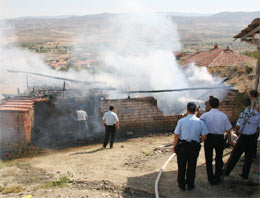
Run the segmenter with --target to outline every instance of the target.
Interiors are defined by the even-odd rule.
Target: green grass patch
[[[14,165],[15,164],[14,161],[4,161],[0,160],[0,169],[4,167],[9,167]]]
[[[46,188],[52,188],[57,187],[62,188],[68,186],[68,184],[72,183],[72,181],[69,177],[65,176],[62,177],[53,181],[48,182],[42,185],[44,186],[41,187]]]
[[[24,190],[23,189],[21,186],[17,186],[15,185],[13,186],[8,186],[4,187],[0,186],[0,192],[3,194],[18,193]]]
[[[16,143],[12,145],[10,150],[11,150],[7,155],[7,159],[15,159],[25,157],[30,157],[37,156],[44,153],[44,149],[40,147],[36,147],[31,145],[27,143],[22,143],[16,144]]]
[[[154,153],[151,151],[142,151],[142,155],[143,154],[146,156],[150,156]]]

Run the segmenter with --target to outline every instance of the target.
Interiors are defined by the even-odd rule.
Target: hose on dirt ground
[[[159,192],[158,187],[161,175],[162,175],[163,171],[171,160],[176,156],[176,153],[173,153],[167,160],[164,164],[160,170],[158,175],[157,176],[155,183],[155,194],[156,198],[160,198],[159,196]],[[224,149],[228,152],[222,156],[225,157],[231,153],[232,151],[231,149],[231,151],[227,149]]]
[[[164,164],[160,170],[158,175],[157,176],[155,183],[155,192],[156,198],[159,198],[159,194],[158,187],[159,181],[163,171],[168,164],[176,155],[176,153],[173,153]]]

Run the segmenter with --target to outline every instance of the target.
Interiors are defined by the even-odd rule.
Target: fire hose
[[[176,153],[173,153],[167,160],[164,164],[160,170],[158,175],[157,176],[155,183],[155,194],[156,198],[160,198],[159,196],[159,192],[158,187],[161,175],[162,175],[163,171],[171,160],[176,156]],[[231,153],[233,151],[230,151],[226,149],[224,149],[228,152],[222,156],[225,157]]]
[[[159,181],[163,171],[168,164],[176,155],[176,153],[173,153],[168,159],[165,163],[160,170],[158,175],[157,176],[155,183],[155,192],[156,198],[159,198],[159,194],[158,187]]]

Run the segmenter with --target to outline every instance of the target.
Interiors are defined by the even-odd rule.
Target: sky
[[[191,13],[212,14],[220,12],[229,11],[233,12],[240,11],[250,12],[253,11],[260,11],[260,0],[190,0],[0,0],[0,18],[10,18],[28,16],[48,16],[71,15],[87,15],[107,12],[112,13],[144,12],[172,12]]]

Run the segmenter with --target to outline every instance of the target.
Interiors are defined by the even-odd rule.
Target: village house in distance
[[[207,68],[210,73],[214,73],[223,69],[224,68],[234,66],[242,62],[252,61],[252,58],[242,54],[235,52],[231,49],[228,47],[224,48],[220,48],[217,43],[215,43],[213,48],[209,50],[205,51],[197,52],[193,54],[189,55],[185,54],[177,54],[177,58],[181,60],[183,65],[187,65],[193,63],[194,63],[198,66],[203,66],[207,67]]]

